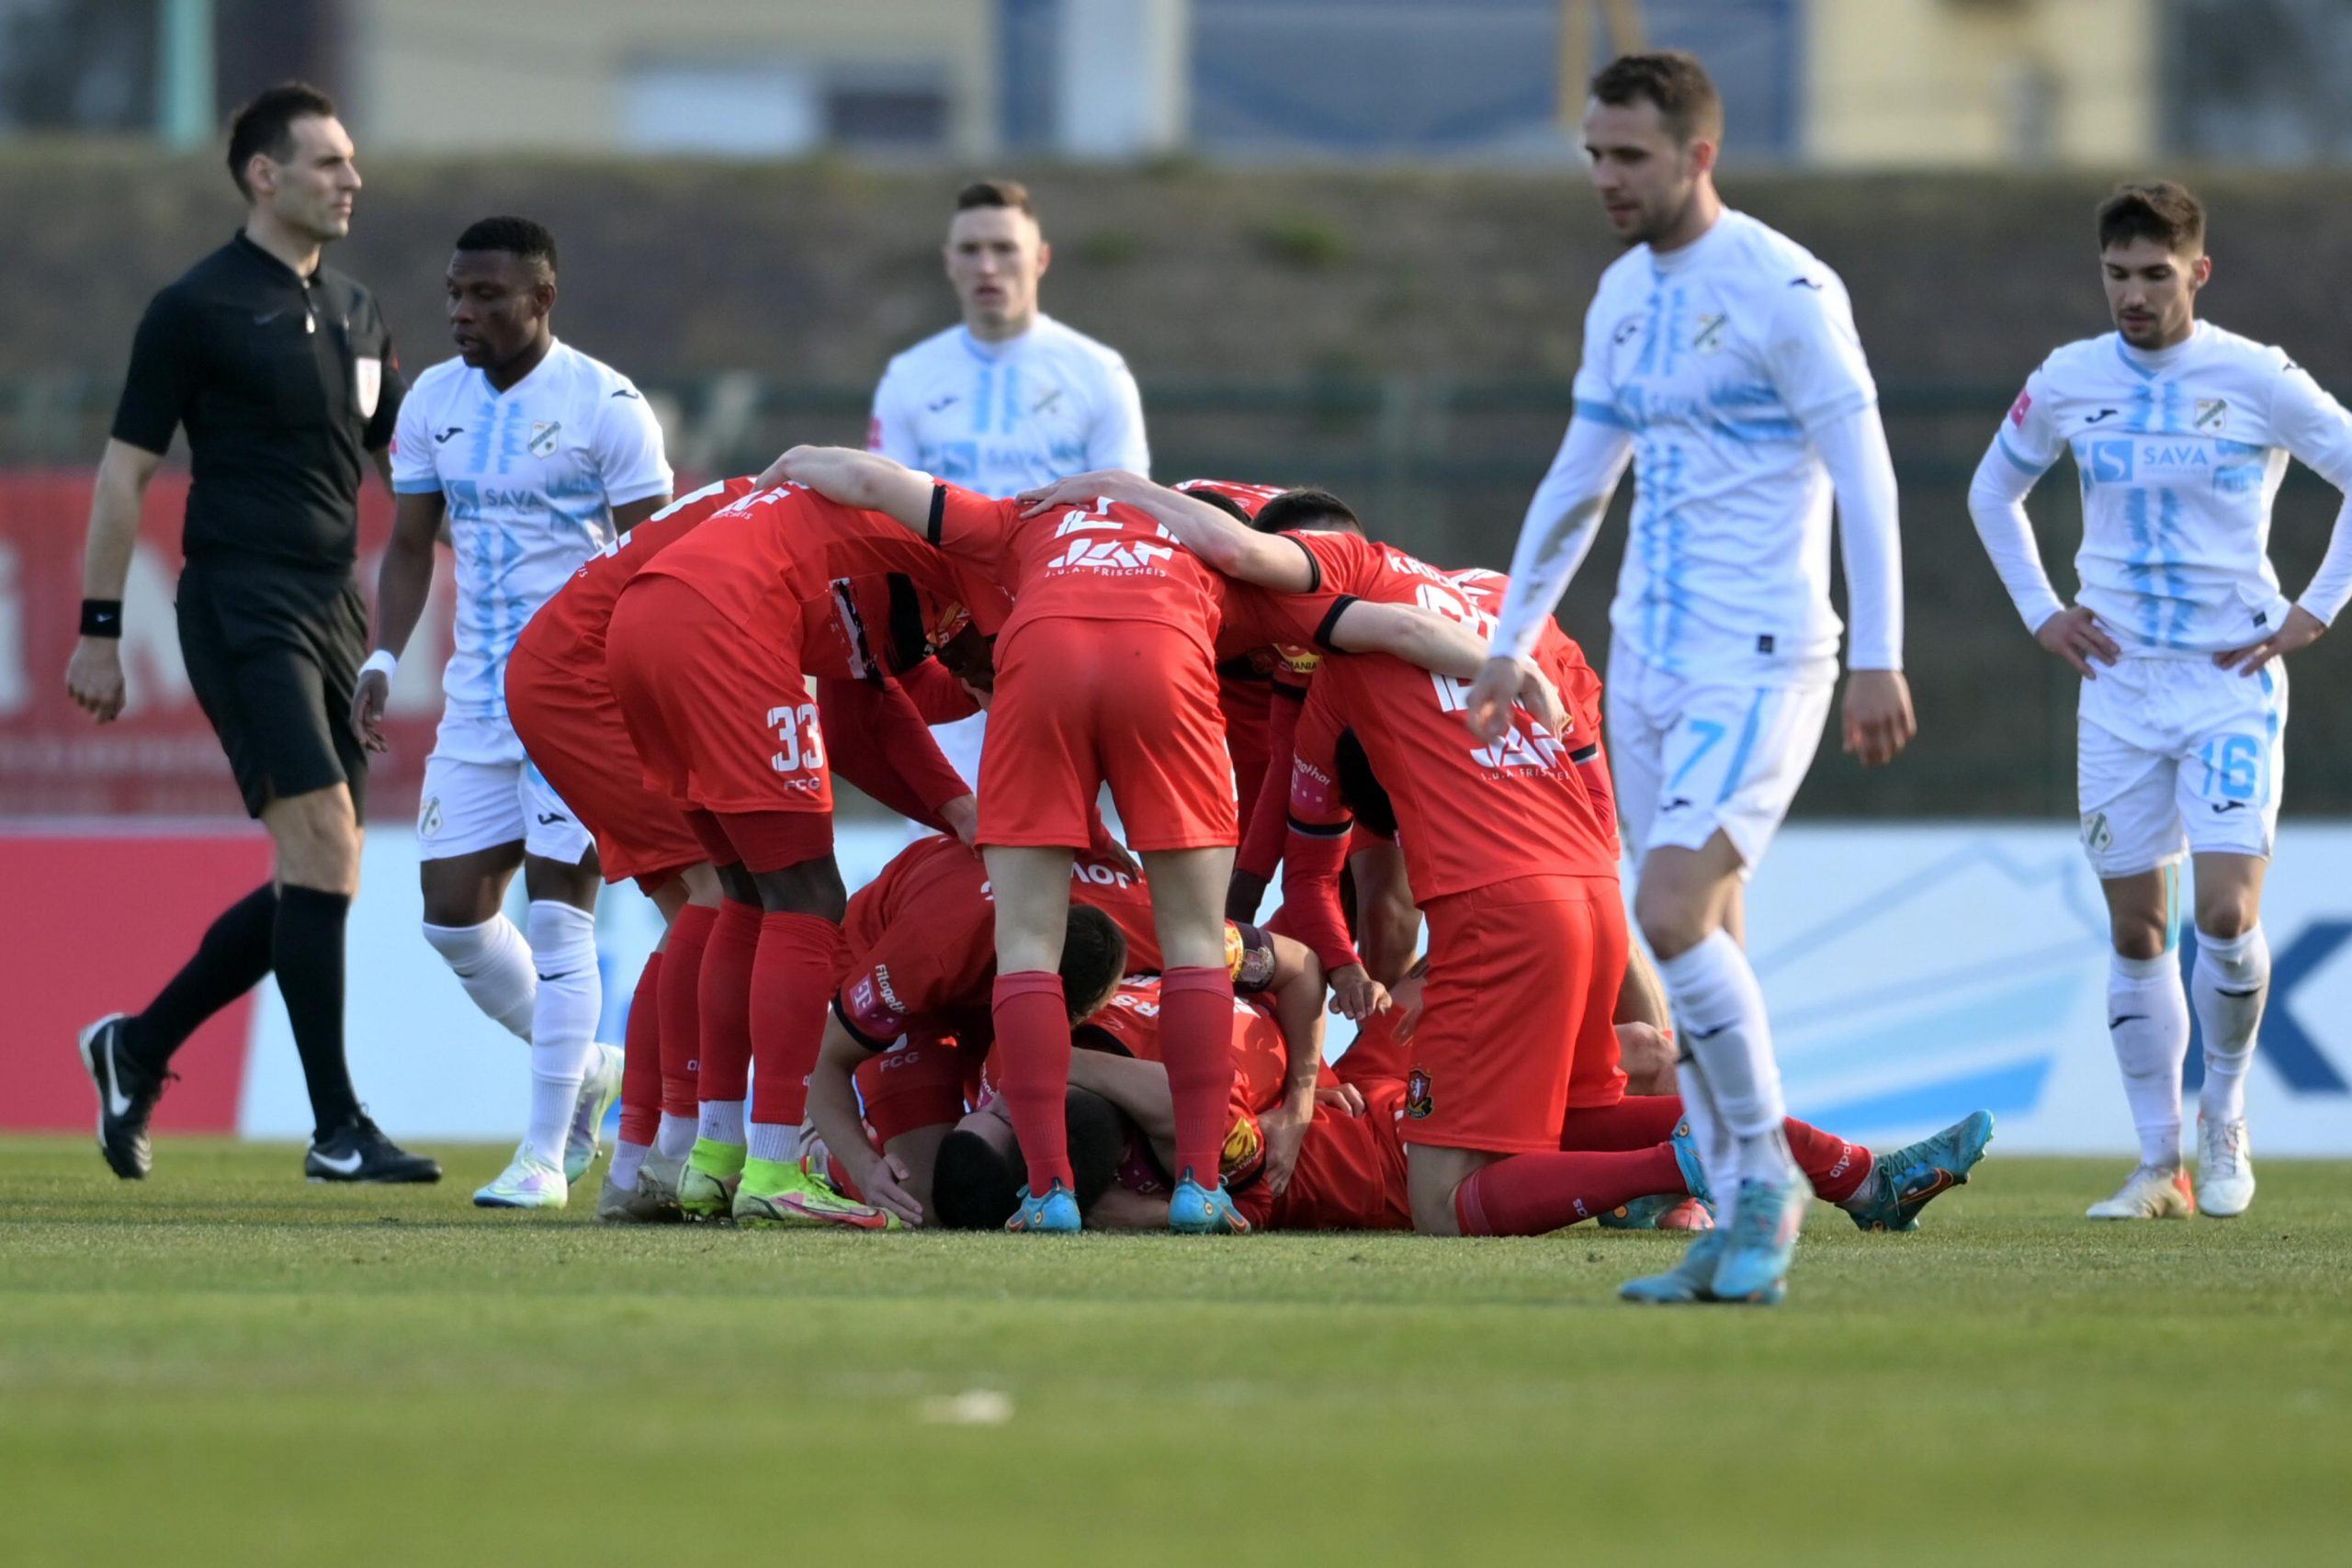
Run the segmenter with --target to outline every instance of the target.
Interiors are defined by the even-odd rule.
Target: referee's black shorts
[[[191,687],[222,743],[248,811],[258,818],[267,802],[347,783],[357,817],[364,819],[367,753],[348,724],[349,703],[364,657],[368,624],[364,601],[349,570],[315,571],[246,561],[191,562],[181,576],[176,606],[180,643]]]

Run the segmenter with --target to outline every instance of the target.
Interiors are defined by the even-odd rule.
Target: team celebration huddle
[[[313,1180],[437,1181],[364,1112],[343,1056],[344,924],[356,892],[368,763],[446,544],[457,562],[454,648],[417,822],[424,941],[531,1061],[520,1146],[474,1203],[532,1210],[592,1201],[600,1222],[1031,1232],[1391,1229],[1441,1235],[1539,1235],[1581,1223],[1690,1233],[1678,1263],[1621,1287],[1638,1303],[1780,1302],[1814,1198],[1871,1232],[1907,1232],[1984,1158],[1996,1129],[1980,1111],[1905,1148],[1873,1148],[1788,1114],[1764,992],[1746,950],[1746,896],[1828,728],[1863,766],[1894,764],[1912,739],[1895,472],[1845,285],[1812,253],[1717,197],[1722,100],[1696,59],[1628,53],[1593,77],[1582,130],[1594,189],[1624,252],[1594,288],[1568,427],[1508,564],[1423,561],[1382,540],[1391,523],[1296,471],[1153,479],[1141,398],[1120,355],[1039,310],[1051,252],[1023,186],[981,180],[956,197],[944,254],[963,321],[897,356],[876,391],[866,449],[793,445],[760,472],[682,484],[651,406],[629,378],[557,338],[558,240],[535,220],[488,216],[458,234],[445,281],[455,356],[404,380],[373,297],[319,259],[347,231],[359,175],[332,102],[289,85],[246,107],[230,142],[248,226],[150,306],[100,475],[72,691],[102,721],[122,708],[121,597],[139,497],[180,428],[196,456],[178,610],[190,681],[278,855],[276,875],[230,906],[154,1000],[82,1032],[107,1163],[141,1179],[173,1055],[205,1019],[275,973],[311,1094]],[[2026,633],[2080,673],[2079,815],[2113,933],[2107,1014],[2142,1160],[2095,1219],[2242,1214],[2256,1190],[2244,1098],[2270,976],[2259,911],[2282,783],[2287,666],[2352,599],[2352,532],[2290,601],[2267,558],[2270,507],[2290,457],[2352,488],[2352,418],[2286,355],[2197,319],[2212,267],[2197,199],[2164,180],[2120,186],[2086,226],[2115,329],[2051,353],[1999,421],[1967,501]],[[628,878],[653,901],[664,930],[628,1002],[625,1041],[599,1041],[598,889]],[[2064,453],[2078,470],[2085,531],[2071,607],[2048,580],[2024,500]],[[1554,619],[1630,465],[1632,521],[1607,633]],[[835,860],[835,775],[917,826],[878,876],[853,892]],[[354,585],[356,493],[371,463],[395,493],[395,525],[370,596]],[[2181,1086],[2194,1010],[2204,1057],[2191,1175]],[[1831,607],[1833,516],[1847,618]],[[2198,940],[2184,977],[2177,910]]]

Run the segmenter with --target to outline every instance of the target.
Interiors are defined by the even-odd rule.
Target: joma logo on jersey
[[[1046,563],[1049,570],[1083,570],[1132,571],[1158,570],[1159,563],[1172,558],[1174,551],[1166,546],[1120,541],[1086,542],[1074,540],[1062,554]]]

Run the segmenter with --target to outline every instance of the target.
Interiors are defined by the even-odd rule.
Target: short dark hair
[[[976,181],[962,187],[956,199],[956,210],[959,212],[979,209],[999,209],[1017,210],[1035,220],[1037,215],[1030,192],[1024,185],[1014,180],[991,178]]]
[[[1229,495],[1212,489],[1202,488],[1183,491],[1191,498],[1212,506],[1247,525],[1252,523],[1251,513],[1241,503]]]
[[[261,153],[281,162],[293,152],[290,125],[303,118],[333,118],[338,113],[333,100],[320,89],[300,81],[290,81],[267,88],[238,109],[232,119],[227,156],[228,167],[241,193],[250,198],[252,194],[246,183],[245,167],[254,154]]]
[[[958,1129],[943,1140],[934,1161],[932,1210],[940,1226],[950,1229],[984,1230],[1001,1228],[1017,1209],[1026,1165],[1017,1145],[1002,1155],[978,1133]],[[1065,1094],[1065,1121],[1069,1158],[1075,1179],[1073,1194],[1082,1213],[1091,1209],[1114,1179],[1125,1141],[1125,1122],[1112,1102],[1089,1091],[1071,1087]]]
[[[2100,249],[2143,238],[2154,240],[2174,254],[2193,255],[2202,253],[2207,218],[2201,204],[2182,184],[2168,180],[2121,184],[2096,210],[2097,230]]]
[[[457,239],[455,248],[461,252],[505,252],[525,260],[542,263],[551,276],[558,271],[556,239],[545,226],[529,219],[514,216],[492,216],[470,223]]]
[[[1265,502],[1251,521],[1252,527],[1261,533],[1278,533],[1296,529],[1342,529],[1363,535],[1365,531],[1358,516],[1348,504],[1328,490],[1304,487],[1284,491]]]
[[[1695,56],[1684,51],[1662,51],[1622,55],[1601,69],[1591,80],[1589,96],[1602,104],[1617,107],[1645,100],[1657,107],[1668,131],[1680,145],[1701,138],[1719,142],[1724,128],[1722,100],[1716,85]]]
[[[1068,914],[1062,956],[1058,967],[1066,999],[1070,1004],[1102,998],[1114,988],[1125,971],[1129,947],[1123,929],[1105,912],[1095,906],[1072,902]]]

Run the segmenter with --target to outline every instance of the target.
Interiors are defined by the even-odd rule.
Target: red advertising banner
[[[178,644],[174,604],[187,475],[172,469],[159,474],[149,491],[126,590],[122,647],[128,701],[120,719],[100,726],[67,696],[63,674],[78,634],[84,541],[95,480],[90,470],[27,469],[0,472],[0,817],[243,817],[243,808],[217,739],[189,688]],[[386,728],[393,749],[370,769],[369,815],[386,822],[413,818],[423,769],[442,705],[438,677],[449,652],[451,575],[445,568],[395,681]],[[377,562],[390,528],[391,500],[372,479],[360,494],[360,585],[372,604]]]

